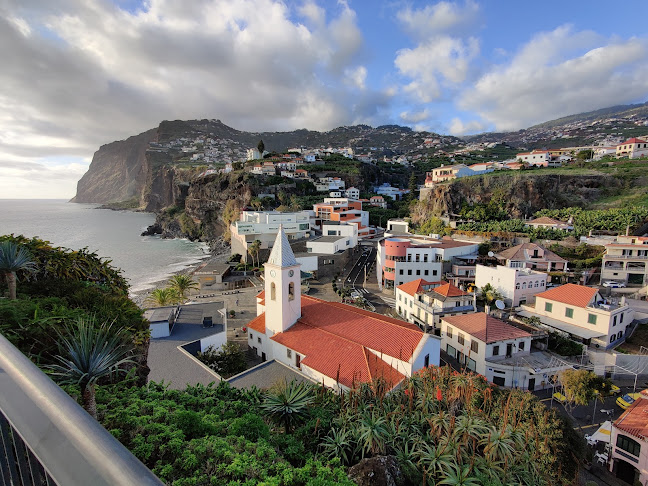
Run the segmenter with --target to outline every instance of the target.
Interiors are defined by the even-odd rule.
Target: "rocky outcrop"
[[[350,468],[347,476],[359,486],[401,486],[405,484],[405,479],[400,469],[396,458],[392,456],[377,456],[375,457],[362,459],[359,463]]]
[[[156,140],[156,129],[152,129],[122,141],[118,141],[102,146],[95,154],[88,170],[77,184],[77,193],[71,202],[86,203],[108,203],[128,200],[136,197],[140,197],[148,181],[149,174],[147,169],[146,154],[149,142]]]

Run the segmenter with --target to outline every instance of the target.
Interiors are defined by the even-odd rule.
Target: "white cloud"
[[[424,39],[441,34],[461,34],[473,28],[478,21],[480,10],[479,5],[471,0],[467,0],[463,5],[453,2],[442,1],[433,5],[429,5],[421,9],[413,9],[408,7],[397,13],[397,17],[404,27],[410,34],[419,39]]]
[[[487,128],[487,124],[484,123],[478,120],[473,120],[466,122],[462,121],[459,117],[454,117],[451,122],[448,129],[450,134],[457,136],[473,133],[483,132]]]
[[[458,104],[462,109],[475,111],[485,120],[494,124],[497,130],[513,130],[564,116],[620,104],[643,101],[648,93],[648,43],[646,39],[632,38],[627,40],[605,39],[591,32],[576,32],[569,26],[562,26],[552,31],[538,34],[520,49],[508,64],[495,67],[480,78],[473,87],[465,90],[459,97]]]
[[[246,130],[285,130],[297,128],[328,129],[359,119],[371,119],[391,96],[366,89],[367,69],[358,62],[364,41],[354,12],[344,1],[326,11],[311,0],[294,11],[281,0],[195,0],[187,3],[174,0],[149,0],[134,12],[123,10],[110,2],[96,1],[3,0],[0,12],[0,87],[0,153],[19,156],[41,157],[54,154],[90,155],[102,144],[153,128],[163,119],[218,118],[236,128]],[[303,21],[293,20],[297,14]]]
[[[419,123],[429,118],[430,114],[427,108],[417,112],[406,112],[408,111],[401,112],[400,117],[404,122],[409,123]]]

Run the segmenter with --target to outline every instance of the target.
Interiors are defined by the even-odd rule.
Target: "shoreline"
[[[229,246],[218,250],[210,252],[210,256],[197,263],[191,264],[177,271],[172,272],[165,278],[153,282],[145,289],[134,291],[129,291],[129,298],[137,304],[140,308],[145,309],[149,307],[146,302],[151,293],[156,289],[165,288],[169,280],[176,275],[191,275],[201,266],[210,261],[217,260],[221,262],[229,258],[230,253]]]

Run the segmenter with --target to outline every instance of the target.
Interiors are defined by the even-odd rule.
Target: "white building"
[[[284,232],[280,228],[268,261],[265,265],[265,289],[257,298],[257,317],[248,323],[248,343],[253,352],[265,360],[275,360],[300,371],[314,381],[336,390],[348,390],[360,383],[372,381],[379,378],[385,381],[389,390],[397,387],[404,379],[423,367],[440,364],[440,338],[422,332],[415,326],[386,316],[365,311],[345,304],[330,302],[300,294],[300,265],[296,260]]]
[[[248,161],[253,160],[257,160],[262,158],[262,155],[257,148],[249,148],[251,149],[247,149],[246,155]]]
[[[379,195],[384,196],[388,196],[395,200],[400,200],[402,197],[410,192],[408,189],[400,189],[392,186],[388,183],[384,183],[380,186],[374,186],[374,192]]]
[[[479,289],[488,284],[501,293],[507,307],[516,307],[522,304],[531,303],[535,302],[535,295],[546,290],[546,285],[548,277],[546,273],[536,271],[526,268],[516,268],[503,266],[499,265],[494,267],[476,264],[475,280],[475,284]]]
[[[551,161],[551,155],[549,151],[534,150],[531,152],[519,153],[516,155],[517,159],[530,165],[545,167],[547,167],[549,162]]]
[[[345,197],[351,199],[358,200],[360,197],[360,190],[354,187],[349,187],[351,188],[346,189],[344,196]]]
[[[521,305],[522,310],[518,314],[524,317],[538,317],[544,325],[565,333],[587,345],[591,345],[597,348],[606,349],[613,346],[623,339],[634,318],[634,311],[625,301],[624,296],[620,300],[614,299],[606,299],[601,296],[598,289],[574,284],[567,284],[536,294],[535,305]]]
[[[345,182],[343,179],[336,177],[325,177],[319,179],[315,184],[316,190],[320,192],[341,191],[345,190]]]
[[[230,225],[231,239],[231,254],[240,253],[247,262],[248,254],[248,247],[256,240],[261,241],[261,249],[270,248],[275,240],[280,225],[282,225],[288,238],[293,240],[305,238],[310,235],[312,211],[304,211],[287,213],[274,211],[242,211],[239,220]]]
[[[378,207],[385,209],[387,208],[387,204],[383,196],[377,195],[371,197],[369,203],[370,205]]]
[[[535,270],[550,272],[566,272],[568,262],[554,253],[535,243],[524,243],[504,250],[499,252],[495,256],[500,262],[506,266],[514,268],[529,268]]]
[[[601,275],[601,282],[612,281],[643,285],[648,285],[648,237],[626,236],[618,236],[616,241],[605,245],[606,249],[602,262]]]
[[[558,372],[572,366],[554,358],[548,353],[532,349],[533,334],[484,313],[473,313],[473,314],[444,317],[441,321],[442,350],[467,368],[483,376],[490,382],[503,387],[514,387],[526,390],[533,390],[546,385],[550,377]]]
[[[648,141],[642,139],[636,138],[631,138],[620,144],[616,146],[616,153],[617,157],[626,157],[632,159],[648,156]]]
[[[465,292],[451,284],[443,281],[431,282],[422,279],[418,279],[398,286],[395,293],[396,301],[396,309],[401,316],[426,331],[438,327],[441,317],[472,313],[476,311],[474,294]]]
[[[421,278],[431,281],[440,280],[443,276],[444,270],[443,261],[447,262],[447,270],[450,271],[450,263],[454,257],[465,255],[478,255],[478,244],[473,242],[462,242],[447,238],[440,239],[421,236],[399,236],[385,238],[379,242],[377,250],[377,262],[376,267],[378,284],[380,288],[393,289],[402,284]]]

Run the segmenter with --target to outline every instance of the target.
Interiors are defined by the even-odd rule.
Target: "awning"
[[[517,315],[524,317],[538,317],[542,323],[548,326],[585,339],[588,339],[600,337],[608,337],[599,331],[593,330],[578,326],[566,323],[562,321],[548,317],[535,314],[528,311],[523,310],[517,312]]]
[[[611,421],[605,421],[599,428],[591,437],[593,439],[597,441],[602,442],[609,443],[611,438]]]

